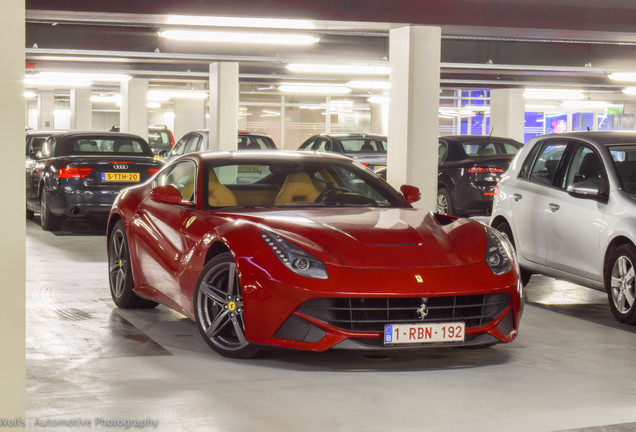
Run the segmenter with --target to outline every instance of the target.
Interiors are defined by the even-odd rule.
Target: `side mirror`
[[[606,198],[601,188],[595,182],[591,181],[585,181],[581,182],[574,183],[568,186],[566,190],[570,195],[577,198],[588,199],[604,200]]]
[[[413,203],[419,201],[421,198],[421,194],[420,189],[416,187],[411,185],[403,185],[400,187],[400,191],[408,203]]]
[[[191,206],[194,204],[189,201],[183,200],[181,193],[174,185],[170,184],[169,185],[159,186],[152,189],[150,193],[150,197],[153,201],[166,204]]]
[[[168,151],[166,150],[161,150],[158,154],[159,157],[164,158],[168,156]]]

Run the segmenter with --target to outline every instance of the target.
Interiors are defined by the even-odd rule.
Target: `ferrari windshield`
[[[305,206],[368,206],[391,207],[409,207],[408,203],[386,183],[374,175],[367,169],[351,163],[335,163],[331,161],[309,160],[286,160],[273,162],[254,162],[217,165],[209,164],[204,171],[203,196],[208,198],[207,207],[268,207]]]

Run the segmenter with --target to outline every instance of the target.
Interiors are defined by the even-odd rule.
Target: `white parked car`
[[[635,285],[636,243],[636,132],[576,132],[538,136],[529,141],[518,154],[499,184],[490,221],[490,225],[507,234],[515,246],[522,271],[522,277],[526,283],[532,273],[540,273],[607,292],[611,311],[620,322],[636,324],[636,289]]]

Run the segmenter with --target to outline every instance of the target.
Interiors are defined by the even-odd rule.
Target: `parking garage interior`
[[[636,429],[636,328],[614,321],[605,293],[534,274],[526,288],[526,304],[518,340],[484,349],[441,349],[383,354],[336,350],[319,353],[272,350],[252,360],[235,361],[215,355],[199,337],[195,323],[165,307],[145,311],[116,309],[108,292],[104,225],[88,221],[68,222],[57,232],[42,232],[37,218],[24,224],[22,183],[10,188],[3,228],[3,270],[8,307],[0,322],[8,348],[3,352],[1,418],[10,430],[122,430],[136,427],[170,431],[325,430],[358,431],[392,430],[471,431],[630,431]],[[323,74],[297,75],[285,67],[292,63],[362,64],[382,67],[391,65],[391,37],[401,28],[422,28],[439,32],[439,91],[422,102],[428,110],[426,137],[447,134],[489,134],[493,129],[524,141],[535,135],[562,130],[636,130],[636,101],[628,82],[613,80],[611,73],[636,71],[636,6],[626,1],[612,0],[599,5],[568,1],[335,2],[259,1],[221,2],[89,2],[30,0],[10,3],[2,44],[8,64],[0,89],[6,100],[2,115],[9,142],[22,143],[22,127],[72,129],[77,116],[76,98],[103,97],[88,103],[90,114],[81,123],[97,131],[136,123],[121,117],[121,82],[99,82],[88,90],[62,86],[46,87],[24,84],[24,77],[55,71],[124,74],[143,83],[146,91],[204,92],[206,97],[195,102],[172,98],[147,108],[143,124],[168,124],[177,138],[192,128],[214,128],[213,105],[208,104],[211,64],[236,63],[238,83],[234,129],[265,130],[282,149],[294,150],[308,136],[317,132],[348,132],[361,129],[402,139],[390,117],[391,88],[350,88],[346,95],[282,92],[280,84],[308,82],[344,87],[357,77]],[[308,48],[219,43],[210,45],[170,41],[158,33],[192,25],[167,20],[174,16],[285,19],[310,21],[312,27],[299,32],[321,40]],[[10,178],[22,179],[23,147],[7,145],[2,167]],[[523,92],[543,89],[579,92],[581,97],[568,107],[559,99],[528,99]],[[391,183],[414,183],[426,190],[432,183],[410,168],[388,178]],[[400,161],[419,144],[406,138],[389,160]],[[495,118],[500,112],[517,112],[523,107],[521,117]],[[42,110],[42,100],[48,100],[47,115]],[[287,36],[299,30],[282,27]],[[421,130],[407,122],[405,130]],[[385,74],[371,80],[387,82]],[[195,106],[196,120],[187,114]],[[230,31],[235,24],[220,24]]]

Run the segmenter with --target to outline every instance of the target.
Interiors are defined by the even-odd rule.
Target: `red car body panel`
[[[511,272],[495,276],[485,261],[487,237],[485,227],[480,223],[466,219],[459,219],[451,223],[441,223],[434,214],[411,208],[344,207],[212,210],[202,209],[200,196],[196,198],[197,205],[171,205],[153,201],[150,197],[151,182],[125,190],[114,203],[109,227],[119,218],[125,222],[129,242],[135,293],[163,304],[195,319],[193,300],[198,277],[215,247],[222,243],[234,256],[243,293],[245,337],[249,342],[274,346],[318,351],[328,349],[349,338],[382,340],[382,332],[344,330],[296,311],[305,302],[314,298],[361,297],[428,297],[496,293],[505,293],[510,296],[510,305],[487,325],[466,329],[466,334],[486,333],[503,342],[515,340],[522,309],[522,294],[516,265]],[[296,244],[325,264],[329,278],[316,279],[297,274],[286,268],[260,237],[263,230],[274,233]],[[277,338],[275,334],[290,316],[297,316],[323,330],[327,334],[315,343]],[[510,311],[513,316],[514,327],[504,335],[497,326]],[[188,156],[202,166],[206,155],[192,154]],[[197,194],[202,190],[202,176],[199,172]]]

